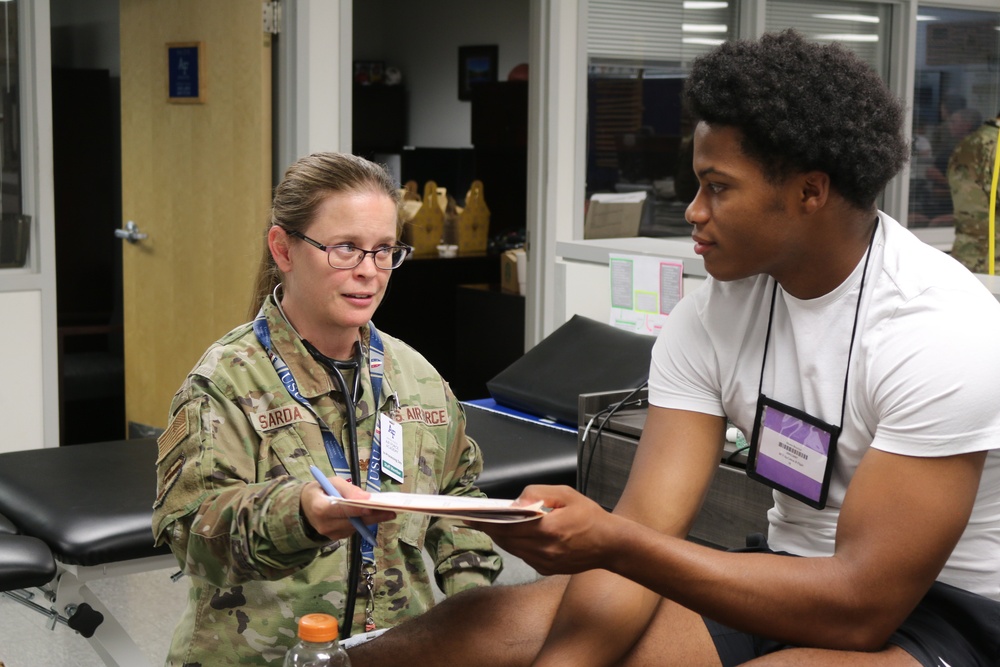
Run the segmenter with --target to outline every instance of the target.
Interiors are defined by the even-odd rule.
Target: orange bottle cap
[[[332,641],[337,637],[338,631],[338,622],[336,618],[330,615],[321,613],[313,613],[302,616],[298,624],[298,634],[301,639],[309,642],[322,643]]]

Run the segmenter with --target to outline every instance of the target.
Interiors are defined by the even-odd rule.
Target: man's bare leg
[[[372,641],[349,649],[353,667],[451,667],[457,664],[473,664],[483,667],[522,667],[532,662],[546,638],[568,579],[564,577],[551,577],[527,584],[474,589],[445,600],[425,614],[389,631]],[[646,631],[622,662],[622,667],[719,667],[720,663],[713,641],[700,615],[663,598]],[[876,653],[811,649],[789,649],[746,663],[761,667],[798,667],[802,665],[830,667],[919,667],[919,663],[902,649],[893,646]]]
[[[474,664],[478,667],[518,667],[529,665],[536,656],[549,631],[568,579],[564,577],[551,577],[528,584],[475,589],[458,595],[439,604],[425,614],[389,631],[372,641],[349,650],[353,667],[452,667],[457,664]],[[719,660],[707,628],[699,615],[668,600],[662,600],[645,634],[622,662],[625,667],[665,666],[692,667],[719,667]]]
[[[803,665],[822,667],[919,667],[920,663],[905,651],[897,646],[890,646],[884,650],[872,653],[811,649],[789,649],[746,663],[755,667],[797,667]]]
[[[667,599],[661,598],[655,614],[643,634],[622,661],[623,667],[717,667],[721,664],[714,643],[701,615]]]
[[[623,667],[664,667],[669,666],[718,667],[720,663],[714,644],[701,616],[666,599],[661,599],[657,612],[644,634],[625,658]],[[788,649],[745,663],[748,667],[800,667],[805,664],[814,667],[919,667],[919,662],[898,646],[891,646],[879,652],[858,652],[800,648]]]
[[[550,577],[527,584],[487,587],[470,590],[443,601],[423,615],[394,628],[372,641],[349,649],[352,667],[451,667],[462,664],[472,664],[483,667],[516,667],[529,665],[537,654],[548,633],[569,577]]]

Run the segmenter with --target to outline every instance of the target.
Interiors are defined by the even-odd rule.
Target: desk
[[[745,535],[756,532],[767,534],[766,512],[773,504],[771,488],[748,479],[745,473],[745,455],[727,442],[724,458],[720,463],[702,508],[688,537],[694,541],[721,548],[745,547]],[[622,410],[609,419],[600,433],[596,430],[599,419],[592,428],[585,442],[581,439],[579,453],[579,477],[577,487],[589,497],[610,511],[617,503],[625,486],[646,417],[647,408]],[[581,436],[586,424],[595,413],[625,396],[626,391],[607,394],[581,394]]]
[[[155,462],[157,451],[155,440],[147,439],[89,444],[0,454],[0,510],[22,534],[41,539],[51,550],[56,562],[56,575],[45,591],[48,609],[33,600],[30,594],[7,593],[13,598],[80,632],[108,665],[139,666],[149,662],[105,605],[86,585],[98,579],[178,566],[168,547],[154,547],[151,525],[152,505],[155,494]]]

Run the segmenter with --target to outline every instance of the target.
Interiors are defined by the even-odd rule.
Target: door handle
[[[134,244],[141,240],[148,238],[148,234],[140,232],[138,225],[129,219],[124,228],[114,230],[114,234],[116,238],[124,239],[130,243]]]

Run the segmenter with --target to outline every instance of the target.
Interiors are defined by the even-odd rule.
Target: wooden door
[[[207,346],[246,318],[252,284],[260,254],[271,189],[271,37],[263,31],[260,0],[120,0],[122,132],[122,228],[130,220],[148,237],[135,243],[123,242],[123,296],[126,415],[131,435],[148,433],[144,426],[165,428],[171,397]],[[179,103],[168,99],[168,44],[200,43],[200,103]]]

